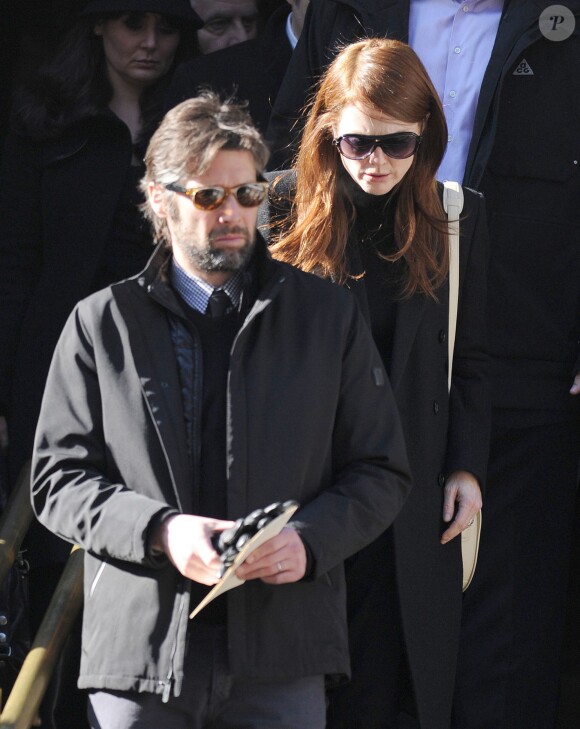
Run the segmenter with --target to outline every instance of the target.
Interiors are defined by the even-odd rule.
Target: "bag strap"
[[[459,283],[459,218],[463,208],[464,200],[463,189],[459,183],[447,180],[444,184],[443,199],[443,207],[448,216],[449,262],[449,316],[448,339],[448,389],[451,388],[453,357],[458,309]]]
[[[459,218],[463,208],[464,200],[463,190],[460,184],[456,182],[444,182],[443,205],[448,217],[449,233],[449,320],[448,343],[448,388],[451,388],[453,357],[458,309],[459,283]],[[472,525],[463,531],[461,535],[461,545],[463,568],[463,592],[468,588],[472,580],[476,567],[481,534],[482,518],[482,512],[480,511],[475,515]]]

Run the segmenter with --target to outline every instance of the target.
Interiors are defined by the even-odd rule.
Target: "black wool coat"
[[[397,302],[391,360],[385,363],[401,418],[415,487],[393,526],[396,572],[404,639],[421,726],[427,729],[445,729],[449,725],[459,638],[462,598],[462,569],[459,537],[444,546],[438,541],[445,528],[442,518],[443,488],[446,476],[457,470],[465,470],[474,474],[483,487],[485,479],[489,440],[490,416],[485,327],[486,275],[488,248],[485,208],[482,196],[466,189],[460,236],[460,281],[459,306],[451,391],[448,395],[447,375],[448,359],[448,283],[436,291],[438,302],[420,294]],[[269,173],[269,177],[279,180],[272,188],[270,204],[261,209],[260,220],[263,230],[270,234],[269,222],[284,211],[293,193],[294,175]],[[394,626],[382,624],[371,603],[361,608],[368,611],[366,640],[380,643]],[[364,276],[348,284],[366,318],[370,318]],[[357,251],[358,245],[353,232],[346,247],[352,274],[364,273]],[[372,550],[355,559],[353,569],[373,573],[363,560],[375,560],[376,579],[380,579],[380,556]],[[368,691],[380,691],[381,677],[368,666]]]
[[[14,133],[9,136],[2,160],[0,195],[0,300],[2,307],[0,322],[0,413],[8,417],[11,475],[15,480],[22,464],[30,458],[35,427],[51,358],[60,333],[75,304],[89,293],[99,267],[117,205],[131,164],[132,144],[127,127],[110,113],[76,124],[57,139],[41,142]]]

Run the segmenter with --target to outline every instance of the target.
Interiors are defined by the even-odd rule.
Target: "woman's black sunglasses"
[[[395,159],[405,159],[414,155],[421,141],[422,137],[412,132],[398,132],[393,134],[381,135],[376,137],[357,134],[347,134],[334,139],[333,143],[337,148],[341,155],[348,159],[355,160],[361,160],[369,156],[379,147],[388,156]]]
[[[242,207],[250,208],[259,206],[265,199],[269,184],[265,181],[259,181],[239,185],[235,187],[211,186],[192,188],[186,188],[174,183],[164,184],[165,188],[171,191],[183,194],[189,197],[198,210],[211,211],[218,209],[230,195],[234,195],[237,201]]]

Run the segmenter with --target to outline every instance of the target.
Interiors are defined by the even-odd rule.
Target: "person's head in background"
[[[129,93],[133,90],[139,91],[153,84],[164,76],[189,52],[186,45],[192,41],[192,30],[201,27],[202,22],[187,0],[89,0],[81,14],[97,39],[93,44],[93,55],[104,59],[104,69],[114,92]]]
[[[201,54],[207,54],[257,37],[259,24],[259,12],[257,0],[191,0],[192,7],[201,18],[204,24],[202,28],[197,31],[197,39],[198,49]]]
[[[78,120],[96,115],[108,107],[117,114],[121,108],[129,116],[137,117],[132,129],[135,138],[148,137],[160,119],[162,94],[169,77],[176,65],[193,54],[195,30],[202,24],[187,0],[89,0],[62,40],[53,57],[32,74],[15,105],[16,118],[30,134],[41,138],[57,135],[66,127]]]

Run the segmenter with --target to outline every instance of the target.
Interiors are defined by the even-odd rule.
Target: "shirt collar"
[[[208,301],[215,288],[223,289],[228,295],[234,307],[238,308],[243,287],[243,274],[240,270],[226,282],[223,286],[215,287],[202,279],[187,272],[178,264],[174,257],[172,257],[169,274],[171,284],[187,305],[201,313],[205,313]]]
[[[297,46],[298,38],[295,34],[293,30],[291,20],[292,22],[292,12],[290,12],[287,18],[286,25],[286,34],[288,38],[290,44],[293,50]]]

